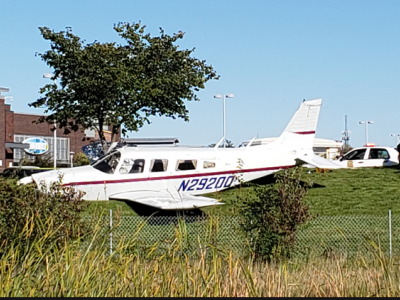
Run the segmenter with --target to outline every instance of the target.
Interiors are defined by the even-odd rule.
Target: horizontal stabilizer
[[[196,196],[184,194],[172,193],[165,190],[159,192],[155,191],[135,191],[116,194],[109,197],[110,200],[124,200],[136,202],[141,204],[150,206],[158,209],[165,210],[188,210],[195,209],[203,207],[219,205],[224,204],[215,199],[201,196]]]
[[[296,163],[297,165],[308,164],[321,169],[337,169],[341,168],[341,166],[335,163],[324,158],[314,154],[310,155],[305,154],[301,156],[296,159]]]

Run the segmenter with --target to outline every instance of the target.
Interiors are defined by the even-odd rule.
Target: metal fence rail
[[[111,251],[117,248],[119,242],[132,242],[139,248],[157,248],[160,252],[176,247],[178,243],[190,253],[211,246],[219,249],[231,251],[239,255],[244,255],[250,251],[250,242],[240,228],[240,217],[236,216],[203,217],[195,216],[155,216],[151,217],[131,216],[114,216],[110,211],[110,217],[103,216],[102,222],[102,239],[108,239],[108,245]],[[321,255],[328,252],[333,252],[351,256],[361,253],[368,253],[368,240],[373,241],[387,255],[395,254],[400,255],[400,216],[387,216],[320,216],[297,229],[294,255],[300,256]]]

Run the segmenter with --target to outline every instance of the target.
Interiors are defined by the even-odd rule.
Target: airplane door
[[[115,186],[114,194],[116,192],[130,191],[139,190],[144,190],[148,189],[149,180],[148,163],[145,159],[139,158],[124,158],[120,168],[116,175],[121,182]]]

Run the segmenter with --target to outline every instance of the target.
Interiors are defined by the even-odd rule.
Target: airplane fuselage
[[[124,147],[111,152],[92,165],[34,174],[29,178],[23,178],[19,183],[26,184],[34,180],[38,186],[44,184],[48,187],[53,181],[58,181],[61,174],[63,186],[72,186],[79,190],[85,192],[84,199],[89,200],[117,200],[130,201],[164,210],[193,209],[221,204],[218,200],[199,195],[223,190],[247,181],[255,180],[283,169],[292,167],[299,163],[310,163],[317,166],[326,165],[322,158],[315,156],[312,149],[321,103],[321,99],[302,102],[283,132],[278,139],[268,145],[251,146],[251,142],[244,148],[218,148],[219,143],[213,148],[169,147]]]
[[[240,183],[260,178],[285,168],[293,167],[295,163],[294,158],[284,149],[271,148],[267,146],[262,146],[242,148],[195,148],[167,147],[157,148],[151,147],[145,148],[127,147],[116,150],[113,154],[120,154],[118,161],[112,171],[99,168],[99,165],[84,166],[37,174],[34,178],[38,184],[41,180],[50,181],[55,181],[61,173],[63,186],[73,186],[78,189],[85,192],[84,200],[108,200],[111,195],[129,191],[143,191],[166,190],[183,194],[198,195],[224,190]],[[142,162],[142,168],[137,173],[132,173],[135,162]],[[161,169],[155,170],[154,163],[162,164]]]

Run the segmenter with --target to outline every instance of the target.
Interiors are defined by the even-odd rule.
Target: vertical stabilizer
[[[315,100],[303,101],[298,109],[292,118],[279,138],[275,142],[276,146],[286,147],[292,150],[306,150],[304,151],[312,150],[315,134],[319,116],[320,108],[322,103],[322,99],[317,99]]]

